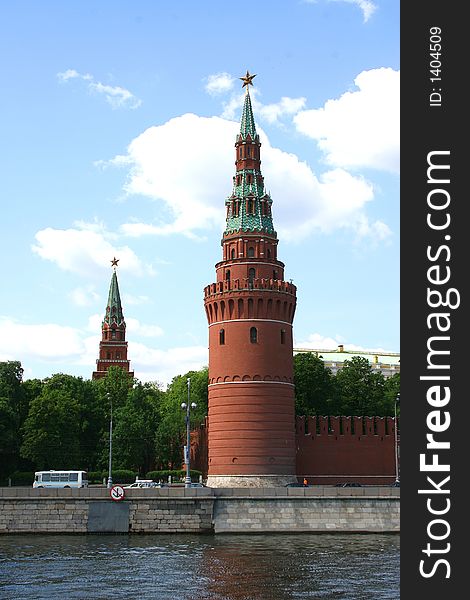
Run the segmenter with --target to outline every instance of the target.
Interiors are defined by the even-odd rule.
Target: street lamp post
[[[113,486],[112,475],[112,446],[113,424],[113,409],[112,396],[109,392],[106,395],[110,404],[110,413],[109,436],[109,456],[108,473],[107,488],[111,488]]]
[[[399,484],[400,480],[399,473],[399,468],[398,445],[398,438],[397,415],[397,407],[400,402],[400,393],[398,392],[395,399],[394,410],[394,430],[395,452],[395,484]]]
[[[181,408],[186,411],[186,443],[184,455],[185,467],[186,467],[185,488],[191,488],[190,459],[190,410],[197,407],[197,403],[190,403],[190,378],[187,378],[187,402],[181,403]]]

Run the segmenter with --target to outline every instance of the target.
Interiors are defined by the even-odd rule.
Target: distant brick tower
[[[208,485],[215,487],[270,487],[295,481],[295,429],[292,326],[296,304],[296,286],[284,280],[284,264],[277,259],[277,235],[273,226],[270,196],[266,193],[260,167],[260,140],[256,130],[248,87],[255,76],[248,73],[242,79],[246,91],[239,133],[236,138],[236,173],[233,179],[233,191],[226,201],[226,228],[222,238],[223,260],[216,264],[216,282],[204,288],[205,306],[209,329]]]
[[[106,372],[110,366],[117,366],[128,372],[130,377],[134,377],[134,373],[130,371],[130,362],[127,357],[126,325],[123,314],[116,271],[118,259],[114,258],[111,262],[113,270],[106,309],[106,313],[102,323],[102,337],[99,347],[99,357],[96,362],[97,367],[92,376],[93,379],[98,379],[106,376]]]

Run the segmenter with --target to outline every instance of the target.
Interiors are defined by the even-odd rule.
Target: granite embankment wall
[[[122,501],[111,501],[107,488],[92,488],[77,490],[14,488],[0,488],[0,534],[25,533],[213,533],[302,532],[400,532],[400,488],[380,487],[342,488],[320,486],[307,488],[195,489],[175,488],[128,490]]]

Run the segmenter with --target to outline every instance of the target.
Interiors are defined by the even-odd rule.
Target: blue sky
[[[215,280],[215,263],[222,259],[220,241],[224,226],[224,203],[231,190],[234,167],[234,143],[240,117],[243,92],[239,78],[248,70],[257,75],[251,92],[256,124],[262,140],[262,171],[273,200],[273,220],[280,239],[278,256],[286,265],[285,276],[298,286],[298,304],[294,325],[295,347],[329,348],[342,343],[345,347],[399,352],[399,0],[294,0],[233,3],[210,0],[170,2],[17,0],[0,6],[1,146],[2,179],[0,233],[0,360],[21,360],[27,378],[44,378],[60,371],[89,378],[95,366],[111,274],[111,258],[119,258],[118,277],[126,322],[130,364],[139,380],[168,383],[172,377],[207,364],[208,329],[203,306],[203,287]]]

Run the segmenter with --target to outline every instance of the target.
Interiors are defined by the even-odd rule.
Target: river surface
[[[339,534],[183,535],[168,534],[164,535],[30,535],[0,535],[0,600],[134,599],[183,600],[283,600],[304,598],[363,600],[399,599],[399,534]]]

